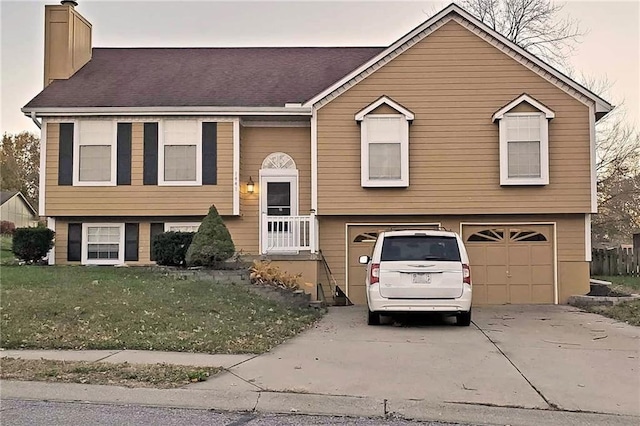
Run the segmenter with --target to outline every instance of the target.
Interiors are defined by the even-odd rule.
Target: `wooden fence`
[[[590,268],[591,276],[598,275],[625,275],[640,276],[640,250],[633,251],[633,249],[623,248],[618,248],[614,249],[592,249],[592,260],[590,264]]]

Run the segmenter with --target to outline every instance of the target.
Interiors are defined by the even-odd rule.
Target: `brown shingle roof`
[[[56,80],[27,104],[25,108],[60,107],[139,107],[162,106],[275,106],[282,107],[286,103],[304,102],[332,84],[383,50],[379,47],[295,48],[94,48],[92,59],[68,80]]]

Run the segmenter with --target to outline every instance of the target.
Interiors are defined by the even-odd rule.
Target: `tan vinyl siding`
[[[220,214],[232,215],[233,181],[233,124],[229,122],[218,122],[218,134],[217,185],[189,186],[171,186],[143,185],[143,122],[134,122],[132,128],[132,158],[131,185],[89,187],[71,186],[58,186],[59,123],[47,123],[47,143],[45,205],[45,215],[50,216],[102,216],[197,215],[205,215],[211,204],[215,204]]]
[[[399,112],[390,106],[386,104],[382,104],[369,113],[372,114],[399,114]]]
[[[346,251],[347,245],[346,224],[354,225],[361,224],[385,224],[420,223],[424,224],[439,223],[446,229],[460,233],[460,223],[473,224],[544,223],[556,223],[557,237],[558,283],[560,299],[560,303],[565,303],[569,294],[583,294],[588,292],[588,264],[585,260],[584,214],[573,214],[571,215],[503,215],[469,216],[341,216],[330,217],[324,216],[320,217],[320,247],[339,286],[345,291],[346,285]],[[380,225],[379,230],[389,229],[388,225]],[[586,282],[583,276],[586,269],[587,277]]]
[[[241,185],[240,206],[242,214],[239,218],[225,218],[225,222],[231,233],[237,249],[241,249],[246,253],[257,254],[259,250],[259,240],[260,200],[259,172],[263,161],[269,154],[276,152],[283,152],[291,156],[295,162],[299,172],[298,189],[298,211],[300,215],[309,215],[311,206],[311,178],[310,127],[241,127],[241,158],[240,181]],[[255,183],[255,194],[247,194],[246,185],[250,177]]]
[[[456,23],[451,21],[411,48],[321,108],[318,113],[318,213],[325,215],[561,213],[589,212],[590,208],[590,152],[588,107]],[[524,92],[533,97],[554,111],[557,117],[550,121],[550,184],[546,186],[516,187],[500,187],[498,124],[491,121],[495,112]],[[409,129],[410,168],[408,188],[361,188],[360,183],[361,154],[360,128],[353,115],[382,96],[386,95],[415,113],[415,119]]]

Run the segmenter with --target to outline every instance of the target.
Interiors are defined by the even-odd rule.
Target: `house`
[[[384,228],[441,227],[460,232],[470,252],[475,303],[564,303],[570,295],[589,291],[590,221],[596,207],[594,126],[613,106],[557,70],[505,39],[453,3],[386,47],[240,48],[91,48],[91,24],[75,10],[75,2],[45,7],[45,88],[22,109],[42,127],[40,214],[48,217],[48,226],[57,232],[52,262],[59,264],[150,264],[151,236],[164,230],[195,230],[211,203],[216,205],[241,253],[269,258],[314,284],[330,281],[328,270],[354,303],[364,303],[364,268],[356,262],[361,254],[369,254],[376,236]]]
[[[38,216],[35,210],[20,191],[0,191],[0,219],[3,221],[8,221],[13,223],[16,228],[34,226],[38,224]]]

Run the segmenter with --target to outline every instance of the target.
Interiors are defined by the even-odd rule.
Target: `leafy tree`
[[[0,166],[1,172],[0,179],[0,187],[4,190],[17,190],[21,192],[37,210],[39,175],[40,151],[40,139],[35,135],[29,132],[22,132],[15,135],[4,133],[0,145]]]
[[[229,232],[221,217],[218,213],[216,207],[212,205],[207,216],[204,219],[195,235],[187,251],[186,258],[187,265],[192,266],[215,266],[233,256],[235,251],[235,247]]]

